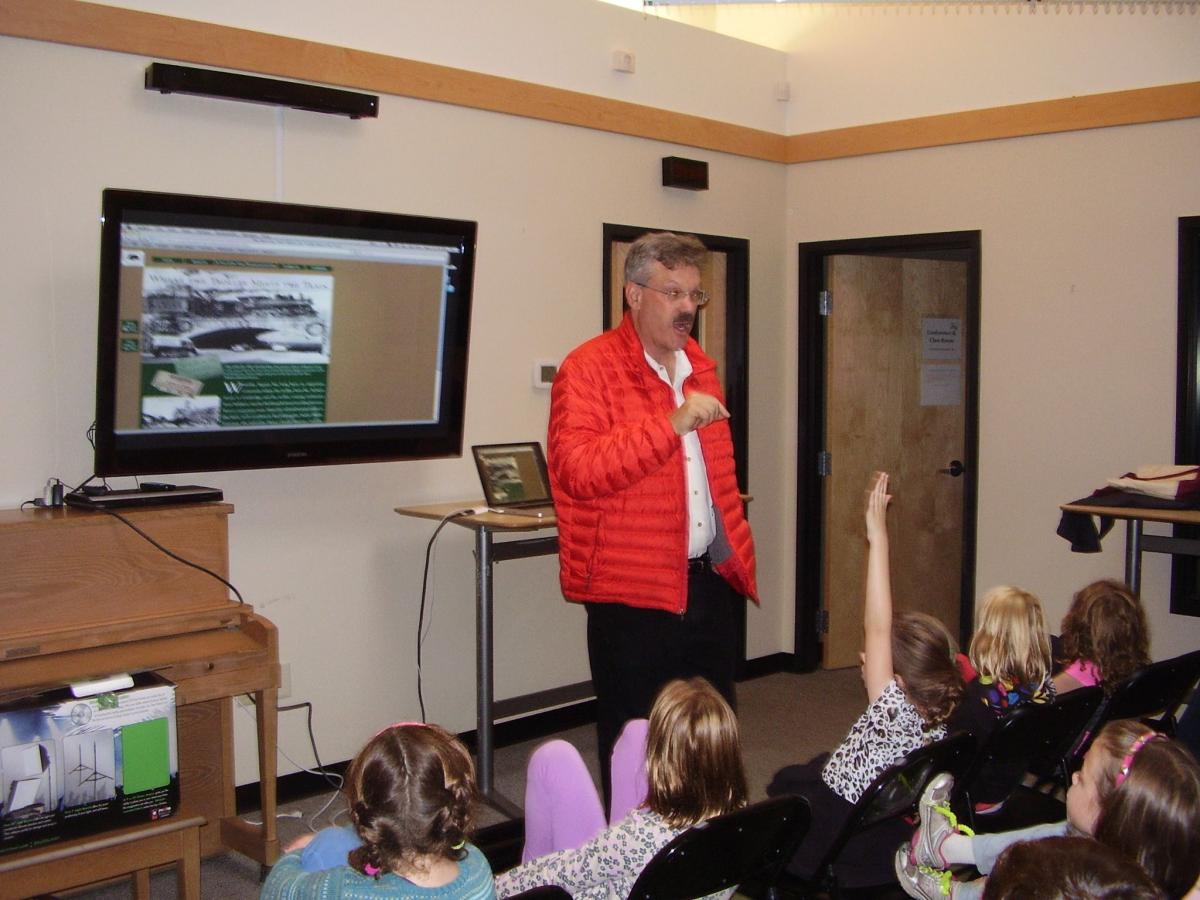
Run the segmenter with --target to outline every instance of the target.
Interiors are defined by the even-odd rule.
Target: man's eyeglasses
[[[691,291],[671,290],[660,289],[644,283],[636,282],[630,282],[636,285],[659,293],[668,298],[671,302],[675,302],[686,297],[692,300],[698,308],[704,307],[711,299],[708,293],[699,289]]]

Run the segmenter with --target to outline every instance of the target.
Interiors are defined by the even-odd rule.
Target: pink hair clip
[[[381,871],[380,869],[369,863],[364,865],[364,873],[369,876],[374,877],[379,875]]]
[[[1138,753],[1149,743],[1155,740],[1167,740],[1166,736],[1154,731],[1150,731],[1140,736],[1130,745],[1129,749],[1123,758],[1118,772],[1114,781],[1114,787],[1120,787],[1128,777],[1134,760]]]

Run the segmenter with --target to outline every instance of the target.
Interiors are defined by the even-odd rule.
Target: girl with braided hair
[[[398,723],[376,734],[352,762],[344,784],[352,827],[327,829],[292,843],[268,876],[260,896],[265,900],[377,900],[381,898],[441,898],[459,900],[492,900],[495,895],[490,867],[479,850],[467,842],[476,796],[473,766],[469,754],[458,740],[439,726],[419,723]]]

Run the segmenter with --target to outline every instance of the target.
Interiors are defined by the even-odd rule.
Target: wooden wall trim
[[[384,93],[558,123],[780,163],[798,163],[896,151],[1200,116],[1200,81],[930,116],[789,136],[677,112],[512,79],[322,43],[74,0],[0,0],[0,35],[72,45]]]
[[[785,163],[799,163],[880,153],[1115,126],[1156,122],[1200,116],[1200,82],[1190,82],[937,115],[788,136]]]
[[[785,142],[783,135],[714,120],[527,82],[359,50],[213,24],[71,0],[0,0],[0,34],[237,70],[427,100],[713,150],[782,163]]]

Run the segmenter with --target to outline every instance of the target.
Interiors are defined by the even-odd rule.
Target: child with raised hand
[[[333,898],[439,898],[459,900],[487,900],[495,896],[490,866],[479,850],[467,842],[476,796],[473,765],[468,752],[456,738],[438,726],[419,723],[398,723],[376,734],[358,754],[346,774],[345,789],[352,827],[330,828],[295,841],[271,870],[260,893],[263,900],[329,900]]]
[[[788,869],[803,878],[811,878],[830,844],[864,790],[880,773],[910,752],[947,735],[946,721],[963,694],[963,682],[955,661],[956,647],[944,625],[929,615],[911,612],[893,616],[886,514],[890,500],[887,473],[874,473],[866,495],[865,518],[868,554],[864,611],[864,649],[861,669],[870,704],[837,749],[805,763],[780,769],[766,790],[769,795],[798,794],[808,799],[812,812],[812,826]],[[839,858],[839,877],[846,886],[877,884],[890,879],[892,865],[888,849],[894,831],[890,826],[886,833],[867,833],[850,842]]]
[[[504,897],[542,885],[562,886],[577,900],[599,900],[627,896],[642,869],[657,852],[687,827],[744,806],[747,793],[736,718],[728,704],[707,681],[699,677],[669,682],[656,697],[647,726],[642,719],[628,723],[613,753],[613,824],[606,826],[599,794],[577,751],[567,742],[554,741],[538,749],[531,760],[526,795],[526,846],[523,864],[496,877],[497,895]],[[625,752],[641,743],[644,734],[644,752]],[[645,789],[644,800],[636,793],[639,782]]]
[[[935,900],[947,897],[966,900],[984,895],[985,879],[964,882],[954,881],[949,870],[954,865],[972,865],[985,876],[992,872],[1001,853],[1014,843],[1070,834],[1091,836],[1111,852],[1137,863],[1170,898],[1185,897],[1200,876],[1200,765],[1184,746],[1133,719],[1107,723],[1093,742],[1067,793],[1066,821],[995,834],[973,835],[957,826],[947,804],[954,781],[947,773],[936,776],[925,790],[919,804],[920,824],[914,836],[896,850],[895,869],[901,885],[910,896]]]
[[[1089,584],[1075,594],[1071,606],[1062,621],[1058,652],[1065,668],[1052,679],[1059,694],[1082,687],[1099,684],[1108,692],[1136,670],[1149,664],[1149,636],[1145,613],[1139,598],[1124,583],[1110,579],[1104,579]]]

